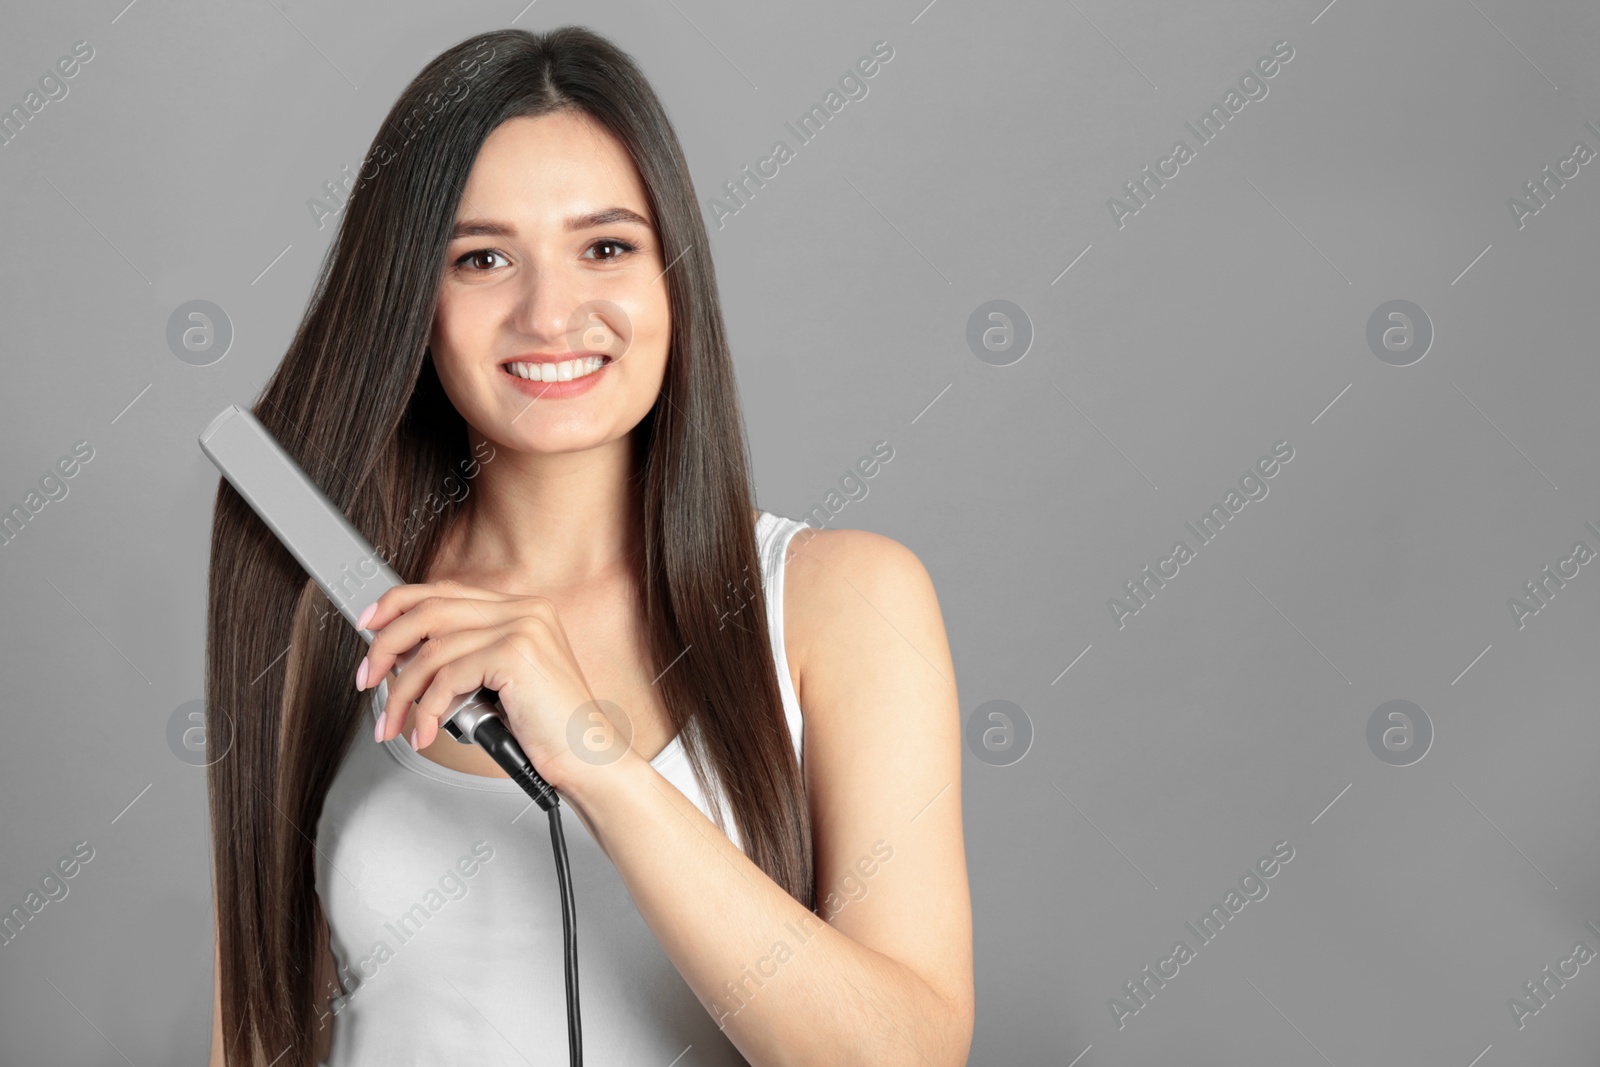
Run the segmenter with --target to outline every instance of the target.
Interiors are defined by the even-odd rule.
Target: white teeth
[[[527,380],[548,382],[567,381],[588,375],[599,369],[606,362],[603,357],[594,356],[556,363],[531,363],[517,362],[504,365],[510,372]]]

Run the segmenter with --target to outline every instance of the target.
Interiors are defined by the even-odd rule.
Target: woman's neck
[[[643,545],[642,505],[633,487],[632,442],[626,437],[595,449],[557,454],[518,452],[499,445],[470,481],[468,495],[433,568],[435,574],[500,589],[558,595],[613,576]]]

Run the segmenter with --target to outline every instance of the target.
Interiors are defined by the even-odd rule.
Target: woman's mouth
[[[554,362],[513,361],[499,365],[509,387],[532,399],[552,401],[580,396],[595,388],[610,376],[606,373],[613,361],[610,357],[602,354],[588,354],[571,359]]]
[[[611,360],[608,356],[597,355],[576,358],[560,362],[513,362],[501,364],[502,370],[511,375],[533,382],[564,382],[588,376],[598,371]]]

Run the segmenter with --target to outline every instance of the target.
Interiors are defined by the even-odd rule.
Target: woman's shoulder
[[[841,668],[887,642],[903,640],[905,634],[935,624],[943,637],[935,590],[925,566],[912,550],[892,538],[866,530],[805,528],[792,536],[784,563],[784,621],[786,650],[803,687],[808,676],[815,682],[836,675]]]

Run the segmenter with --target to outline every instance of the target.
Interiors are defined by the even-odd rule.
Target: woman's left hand
[[[583,767],[568,743],[569,724],[576,713],[591,727],[595,716],[603,715],[575,658],[553,604],[544,597],[515,595],[445,581],[392,587],[379,597],[360,626],[375,632],[357,688],[375,687],[409,649],[421,646],[397,676],[389,677],[384,713],[375,736],[379,740],[393,740],[411,726],[413,747],[424,749],[437,737],[440,720],[453,697],[486,687],[497,692],[509,728],[541,776],[555,788]]]

